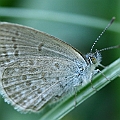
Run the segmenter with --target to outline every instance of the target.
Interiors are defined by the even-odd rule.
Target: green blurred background
[[[81,51],[84,55],[85,54],[90,51],[92,45],[101,32],[106,26],[113,16],[115,16],[116,20],[107,32],[102,36],[100,41],[96,44],[95,48],[100,49],[106,47],[115,45],[120,44],[120,30],[119,26],[120,18],[120,1],[118,0],[60,0],[0,0],[0,21],[3,21],[16,23],[29,26],[45,32],[57,37],[70,44]],[[63,120],[116,120],[120,120],[120,78],[118,78],[101,90],[77,107],[62,119]],[[4,102],[0,95],[0,120],[38,120],[41,116],[38,114],[22,114],[14,110],[11,106]],[[114,50],[106,51],[102,53],[103,58],[102,64],[106,66],[115,60],[120,57],[120,49],[116,49]],[[10,9],[6,9],[9,7]]]

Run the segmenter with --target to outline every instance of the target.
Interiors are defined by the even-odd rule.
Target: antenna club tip
[[[110,23],[112,24],[116,18],[114,17],[113,16]]]
[[[111,18],[114,20],[117,18],[113,17]]]

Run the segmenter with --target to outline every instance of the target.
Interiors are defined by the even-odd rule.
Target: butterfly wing
[[[74,61],[75,60],[79,60],[79,62],[85,62],[85,61],[81,55],[77,52],[70,46],[54,37],[30,28],[19,25],[8,23],[0,23],[0,89],[1,93],[5,99],[5,101],[13,105],[18,110],[24,112],[34,112],[38,111],[48,102],[56,98],[57,99],[63,96],[72,86],[72,82],[73,82],[75,77],[78,70],[78,68]]]

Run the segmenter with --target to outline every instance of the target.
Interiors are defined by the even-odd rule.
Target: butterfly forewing
[[[77,59],[81,56],[73,49],[70,48],[72,47],[68,45],[54,37],[38,31],[31,28],[27,28],[23,26],[13,24],[5,23],[1,23],[0,26],[0,37],[1,35],[0,43],[1,43],[0,47],[3,51],[4,52],[8,51],[8,54],[19,56],[23,56],[31,55],[36,56],[34,55],[45,56],[43,55],[48,56],[63,57],[67,58],[72,59],[72,60],[77,58]],[[6,56],[8,55],[6,54],[5,54]]]

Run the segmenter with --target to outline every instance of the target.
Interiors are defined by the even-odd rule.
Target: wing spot
[[[59,77],[56,77],[56,80],[59,80]]]
[[[12,89],[10,88],[8,88],[4,90],[8,93],[12,93]]]
[[[42,101],[46,101],[46,100],[43,95],[41,95],[41,99]]]
[[[2,83],[3,81],[4,85],[8,85],[9,82],[7,80],[3,79],[2,78]]]
[[[39,70],[36,68],[30,68],[29,71],[29,73],[37,72]]]
[[[15,35],[18,36],[19,34],[18,30],[17,32],[16,30]]]
[[[44,44],[42,43],[40,43],[38,47],[38,50],[41,51]]]
[[[55,63],[55,66],[58,70],[60,68],[59,63]]]
[[[20,55],[18,54],[19,52],[17,49],[14,54],[16,56]]]
[[[38,94],[42,93],[42,91],[43,90],[39,89],[37,91]]]
[[[10,62],[10,59],[6,59],[6,62]]]
[[[29,60],[28,63],[30,65],[34,65],[34,61],[33,60]]]
[[[22,80],[27,80],[27,75],[22,75]]]
[[[17,44],[14,44],[13,47],[15,49],[17,49]]]
[[[13,99],[14,98],[17,96],[14,94],[10,95],[9,97]]]
[[[8,55],[6,51],[3,52],[4,56],[3,54],[4,57],[8,57]]]
[[[3,49],[6,49],[6,46],[2,46]]]
[[[12,37],[12,41],[15,42],[16,42],[16,41],[15,37]]]
[[[43,81],[46,81],[46,78],[44,77],[42,77]]]
[[[32,86],[32,90],[35,90],[37,87],[36,86]]]
[[[30,81],[26,81],[26,86],[31,86],[31,82]]]

